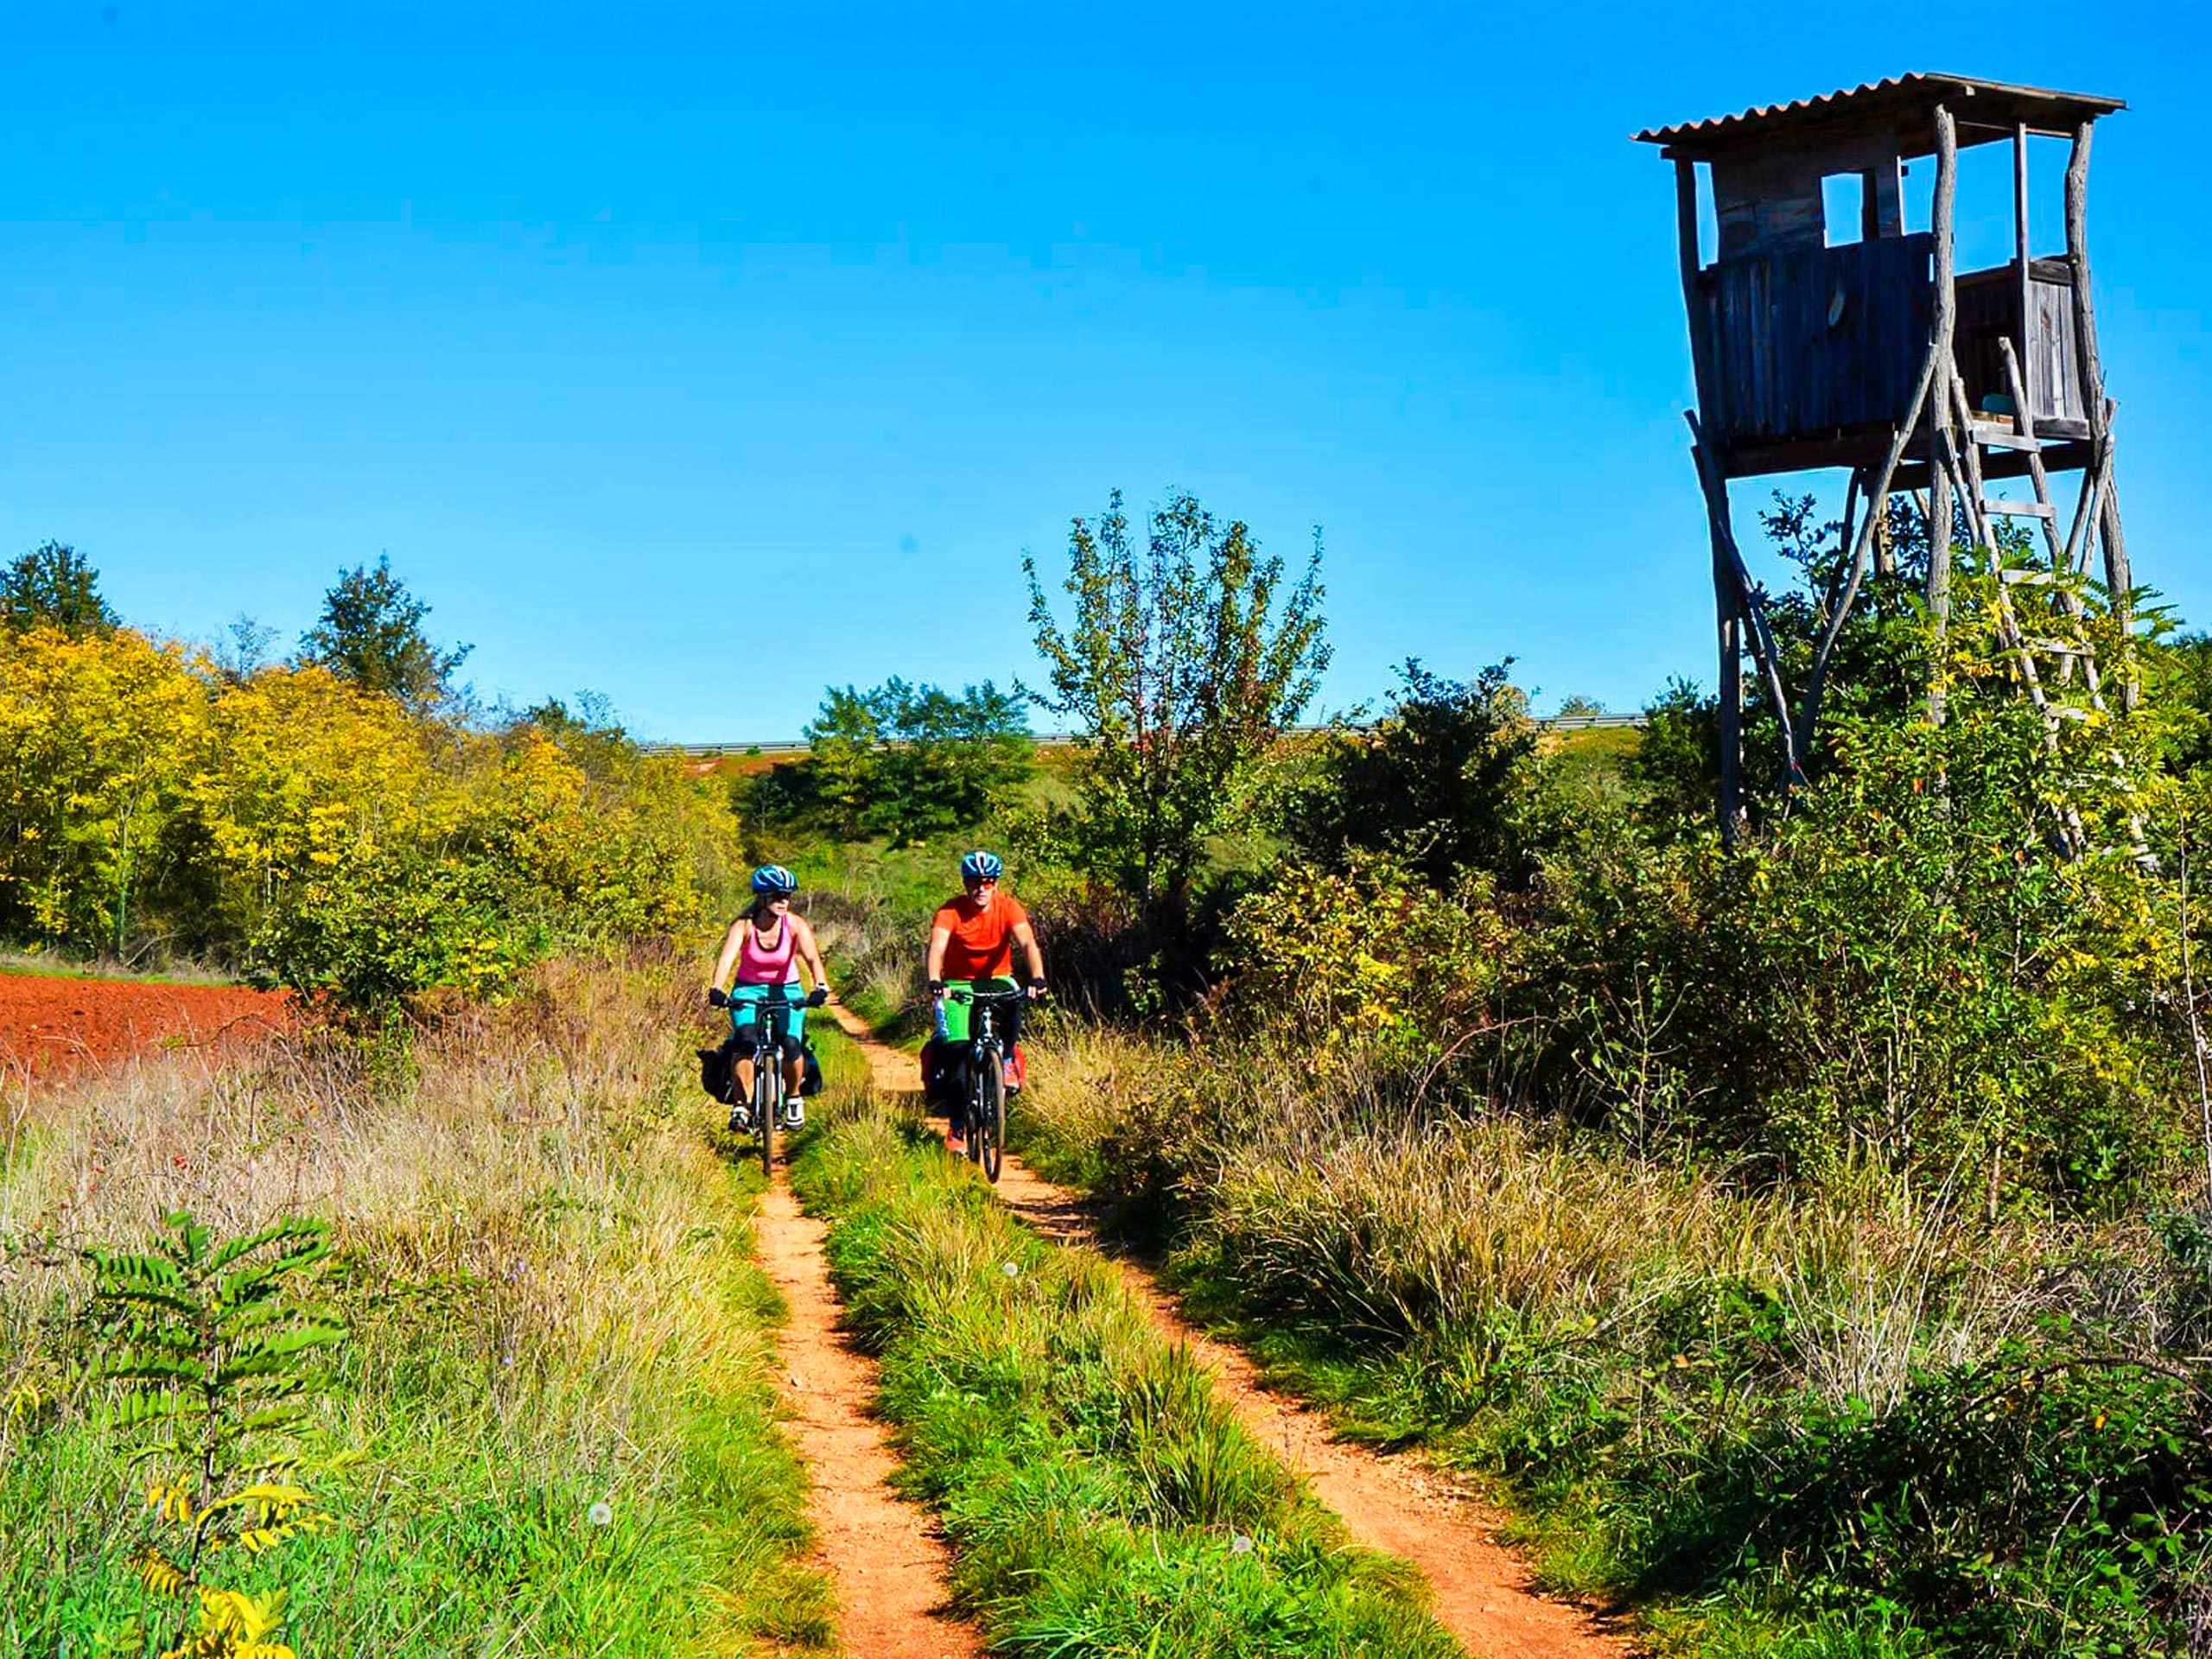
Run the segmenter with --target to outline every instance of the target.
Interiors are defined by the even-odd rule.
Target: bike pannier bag
[[[810,1041],[805,1041],[802,1048],[803,1072],[799,1093],[802,1097],[811,1097],[822,1092],[824,1082],[823,1071],[817,1053]]]
[[[696,1050],[700,1063],[701,1087],[710,1097],[721,1103],[730,1103],[734,1076],[735,1039],[734,1035],[716,1048]]]

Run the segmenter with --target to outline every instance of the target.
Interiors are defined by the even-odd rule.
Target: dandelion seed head
[[[587,1517],[591,1525],[602,1528],[611,1523],[613,1514],[611,1504],[603,1499],[593,1503],[587,1512]]]
[[[1006,1277],[1012,1279],[1018,1276],[1020,1270],[1018,1265],[1013,1262],[1009,1261],[1001,1264],[1001,1271]]]
[[[1255,1547],[1253,1539],[1249,1536],[1240,1533],[1233,1535],[1230,1547],[1233,1554],[1243,1554],[1251,1553]]]

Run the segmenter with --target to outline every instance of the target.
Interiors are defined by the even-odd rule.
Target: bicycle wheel
[[[981,1056],[978,1109],[971,1141],[973,1154],[990,1182],[996,1183],[1001,1166],[1006,1121],[1006,1098],[1001,1060],[995,1052]]]
[[[763,1049],[755,1060],[754,1111],[763,1175],[772,1175],[778,1119],[781,1109],[782,1077],[780,1055]]]

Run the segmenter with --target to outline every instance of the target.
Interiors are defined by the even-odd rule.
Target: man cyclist
[[[926,962],[927,988],[934,1003],[938,1039],[949,1050],[968,1042],[970,1005],[948,998],[948,988],[986,991],[1015,989],[1020,983],[1012,977],[1014,944],[1022,946],[1028,976],[1025,988],[1030,999],[1041,995],[1046,988],[1044,960],[1027,914],[1019,901],[999,889],[1004,865],[997,855],[980,849],[965,854],[959,864],[964,891],[939,908],[933,918]],[[1005,1038],[1008,1089],[1019,1086],[1013,1054],[1020,1030],[1021,1007],[1008,1005],[998,1027]],[[952,1137],[959,1136],[957,1115],[952,1124]]]
[[[784,1128],[797,1128],[804,1121],[802,1097],[804,1007],[820,1007],[829,997],[824,966],[810,925],[789,909],[799,882],[787,868],[771,864],[756,868],[751,879],[753,903],[733,922],[725,936],[708,994],[711,1006],[728,1006],[735,1031],[738,1084],[731,1120],[732,1132],[748,1129],[753,1079],[752,1056],[761,1038],[759,1005],[779,988],[792,1007],[772,1013],[772,1034],[782,1055],[786,1086]],[[811,976],[814,992],[803,996],[798,972],[802,962]],[[725,997],[722,988],[734,969],[735,978]]]

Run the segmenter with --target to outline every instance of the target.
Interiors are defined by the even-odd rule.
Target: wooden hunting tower
[[[1929,519],[1928,601],[1939,630],[1948,617],[1954,503],[1974,541],[1989,545],[1993,516],[2038,518],[2052,569],[2082,570],[2099,542],[2114,604],[2124,606],[2130,582],[2112,468],[2112,419],[2096,345],[2086,229],[2086,180],[2094,121],[2124,107],[2119,100],[1945,75],[1913,73],[1821,97],[1639,133],[1675,163],[1680,255],[1700,407],[1688,417],[1710,523],[1719,636],[1722,827],[1732,836],[1741,819],[1741,661],[1745,636],[1779,720],[1791,779],[1812,742],[1828,658],[1872,558],[1878,570],[1889,554],[1883,511],[1894,491],[1916,493]],[[1732,530],[1727,485],[1735,479],[1832,467],[1850,471],[1842,531],[1848,571],[1797,708],[1792,709],[1765,624],[1764,595],[1748,575]],[[2012,145],[2012,257],[1995,268],[1959,274],[1955,256],[1959,149],[1999,141]],[[2030,242],[2028,140],[2036,134],[2069,137],[2064,253],[2037,257]],[[1929,156],[1936,170],[1928,228],[1907,230],[1901,188],[1906,165]],[[1698,168],[1707,168],[1719,245],[1711,264],[1700,257]],[[2069,530],[2063,533],[2048,479],[2066,469],[2085,474]],[[1985,485],[2008,477],[2031,480],[2032,499],[1999,499]],[[1856,213],[1836,223],[1827,185],[1857,192]]]

